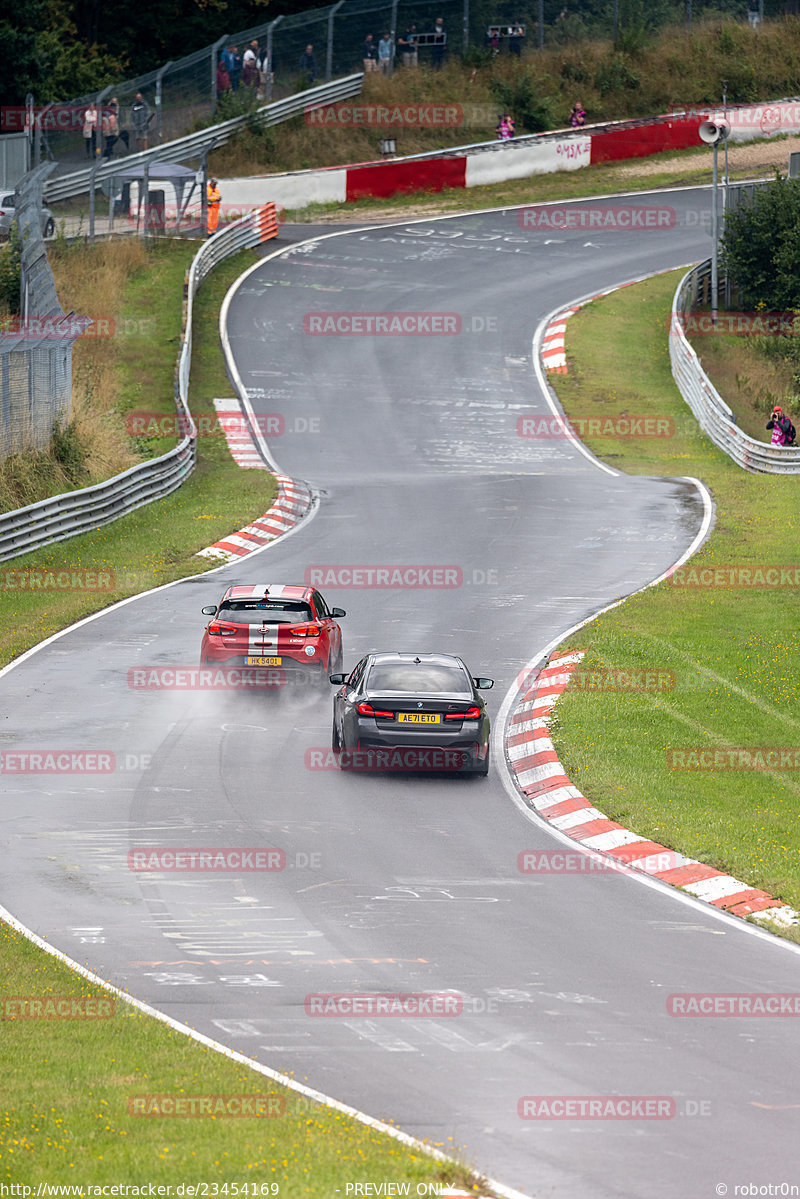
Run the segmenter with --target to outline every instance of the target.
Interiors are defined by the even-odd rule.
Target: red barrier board
[[[466,159],[462,157],[389,162],[347,169],[346,200],[351,201],[368,197],[386,198],[399,193],[411,193],[419,191],[437,192],[447,188],[465,188]]]
[[[667,150],[677,150],[701,145],[698,130],[703,118],[699,115],[641,125],[633,128],[621,128],[592,132],[591,151],[591,164],[623,160],[638,157],[645,157]]]

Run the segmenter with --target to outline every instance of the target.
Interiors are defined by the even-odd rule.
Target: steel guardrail
[[[696,353],[685,335],[681,318],[694,307],[700,283],[709,275],[711,263],[707,260],[688,271],[679,284],[673,299],[669,335],[669,344],[672,373],[680,392],[706,435],[738,465],[751,472],[782,474],[800,474],[800,447],[782,447],[759,441],[745,433],[737,424],[734,414],[716,390],[703,369]]]
[[[138,464],[102,483],[56,496],[0,515],[0,561],[5,561],[54,542],[60,541],[112,522],[142,506],[164,497],[177,489],[193,471],[196,461],[196,428],[188,406],[189,375],[191,362],[193,301],[198,287],[216,265],[240,250],[255,247],[278,233],[275,204],[267,204],[217,233],[205,243],[194,257],[188,275],[185,320],[180,354],[176,370],[175,399],[179,427],[190,430],[176,447],[157,458]]]
[[[200,154],[214,142],[215,147],[225,144],[239,131],[254,121],[265,127],[276,125],[302,113],[308,108],[314,108],[348,99],[361,93],[364,73],[356,73],[263,106],[250,113],[238,116],[146,151],[130,154],[107,163],[48,180],[44,187],[45,203],[54,203],[89,192],[93,168],[96,186],[125,169],[147,163],[178,161]]]

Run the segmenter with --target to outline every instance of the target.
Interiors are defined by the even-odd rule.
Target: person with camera
[[[770,419],[766,425],[766,429],[772,431],[771,443],[774,445],[791,446],[795,444],[796,430],[788,416],[784,414],[781,406],[777,406],[773,409]]]

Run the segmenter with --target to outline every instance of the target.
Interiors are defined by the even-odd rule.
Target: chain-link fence
[[[119,157],[181,137],[214,122],[237,116],[258,105],[285,97],[362,68],[365,36],[372,32],[375,46],[386,31],[394,34],[395,41],[412,22],[423,35],[432,33],[436,16],[445,18],[446,51],[465,49],[464,18],[469,0],[342,0],[331,5],[283,17],[219,38],[215,43],[136,78],[114,84],[93,95],[36,109],[4,110],[4,128],[28,129],[33,145],[32,162],[52,161],[58,174],[74,171],[98,158]],[[420,46],[419,63],[432,62],[434,49],[428,44]],[[245,68],[244,60],[251,50],[256,57],[255,70]],[[227,74],[218,70],[224,62]]]
[[[20,316],[5,318],[0,323],[0,459],[31,449],[44,449],[50,442],[55,426],[67,423],[70,416],[72,384],[72,344],[90,322],[87,318],[67,317],[59,302],[43,239],[43,228],[49,217],[42,205],[42,184],[53,168],[47,164],[25,176],[15,191],[15,226],[7,253],[19,254],[21,273]]]

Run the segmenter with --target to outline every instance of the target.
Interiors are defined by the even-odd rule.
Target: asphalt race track
[[[792,950],[666,888],[619,875],[523,876],[516,867],[519,851],[564,845],[511,802],[497,758],[488,779],[341,773],[328,766],[331,695],[313,691],[276,696],[131,689],[127,671],[146,665],[195,667],[204,620],[199,611],[231,581],[302,581],[309,569],[342,572],[356,566],[454,567],[459,586],[386,588],[319,585],[328,602],[344,607],[345,667],[371,648],[461,653],[473,672],[496,678],[487,706],[494,718],[523,664],[575,622],[658,576],[690,546],[704,516],[698,489],[688,481],[631,477],[602,471],[566,439],[518,436],[518,417],[550,413],[531,368],[531,336],[553,308],[623,281],[705,257],[707,192],[679,191],[630,198],[631,206],[674,208],[675,222],[655,229],[523,228],[512,210],[363,230],[295,245],[252,271],[233,296],[227,321],[232,353],[256,413],[282,415],[285,431],[269,445],[281,469],[320,488],[319,510],[296,533],[246,561],[127,602],[55,640],[0,677],[3,749],[111,750],[120,768],[106,775],[8,775],[0,809],[4,867],[0,903],[60,950],[173,1017],[350,1105],[463,1155],[500,1183],[538,1198],[702,1199],[721,1185],[795,1183],[798,1047],[787,1019],[679,1019],[666,1014],[670,993],[792,992],[798,988],[800,960]],[[128,868],[128,850],[147,847],[279,847],[287,868],[277,873],[138,873]],[[312,993],[460,993],[463,1013],[454,1017],[316,1017],[305,1014]],[[525,1120],[517,1112],[523,1096],[668,1097],[672,1118],[657,1120]],[[462,332],[443,336],[328,336],[309,333],[311,313],[454,313]]]

